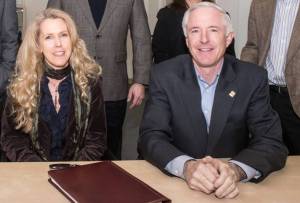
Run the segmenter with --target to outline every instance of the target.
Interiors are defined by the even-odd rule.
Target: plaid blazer
[[[51,7],[58,8],[67,12],[72,16],[77,26],[80,36],[86,43],[89,53],[103,68],[103,92],[105,101],[115,101],[127,98],[128,85],[127,64],[126,66],[127,52],[127,36],[129,28],[131,33],[133,56],[133,82],[143,84],[148,84],[149,78],[149,72],[152,61],[151,38],[144,4],[143,0],[108,0],[100,26],[97,28],[93,18],[88,0],[49,0],[47,7]]]

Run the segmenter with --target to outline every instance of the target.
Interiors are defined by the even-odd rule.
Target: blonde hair
[[[80,39],[74,22],[68,14],[62,11],[55,9],[46,9],[39,14],[28,28],[26,32],[18,53],[16,63],[16,70],[9,85],[8,90],[9,95],[12,101],[12,113],[15,117],[14,118],[16,125],[16,129],[21,129],[28,134],[32,130],[35,114],[38,110],[37,107],[39,96],[39,87],[42,76],[44,72],[44,57],[39,48],[39,43],[40,27],[41,23],[47,19],[62,19],[66,25],[70,36],[72,47],[72,53],[69,61],[73,71],[74,72],[75,84],[80,90],[80,96],[83,101],[87,103],[89,87],[89,78],[97,78],[101,73],[101,68],[88,54],[84,41]]]

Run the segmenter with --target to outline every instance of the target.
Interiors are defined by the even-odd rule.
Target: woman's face
[[[44,54],[45,60],[49,65],[55,69],[62,69],[68,66],[70,57],[71,56],[72,48],[70,34],[68,30],[65,22],[61,19],[57,18],[58,19],[47,19],[42,22],[40,26],[39,45],[40,51]]]

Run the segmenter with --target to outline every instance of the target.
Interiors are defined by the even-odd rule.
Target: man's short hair
[[[183,31],[186,38],[187,36],[187,25],[191,12],[199,8],[204,7],[209,7],[217,9],[223,16],[226,29],[226,35],[231,32],[233,32],[233,26],[229,15],[223,8],[218,5],[214,3],[208,2],[201,2],[199,3],[193,4],[185,13],[183,18],[182,25]]]

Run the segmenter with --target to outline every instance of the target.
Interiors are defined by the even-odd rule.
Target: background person
[[[263,66],[268,72],[268,76],[270,87],[271,105],[278,113],[281,121],[283,133],[283,139],[289,150],[289,155],[300,155],[300,67],[300,43],[299,39],[300,35],[300,19],[299,0],[253,0],[251,6],[249,17],[248,32],[248,37],[247,42],[241,53],[241,59],[247,61]]]
[[[2,0],[0,3],[0,115],[2,115],[3,109],[5,104],[6,94],[6,88],[8,81],[8,79],[14,67],[16,58],[18,43],[18,37],[17,30],[18,26],[17,22],[16,5],[16,1],[10,0]],[[1,160],[5,160],[5,156],[2,156],[1,149],[0,150]]]

